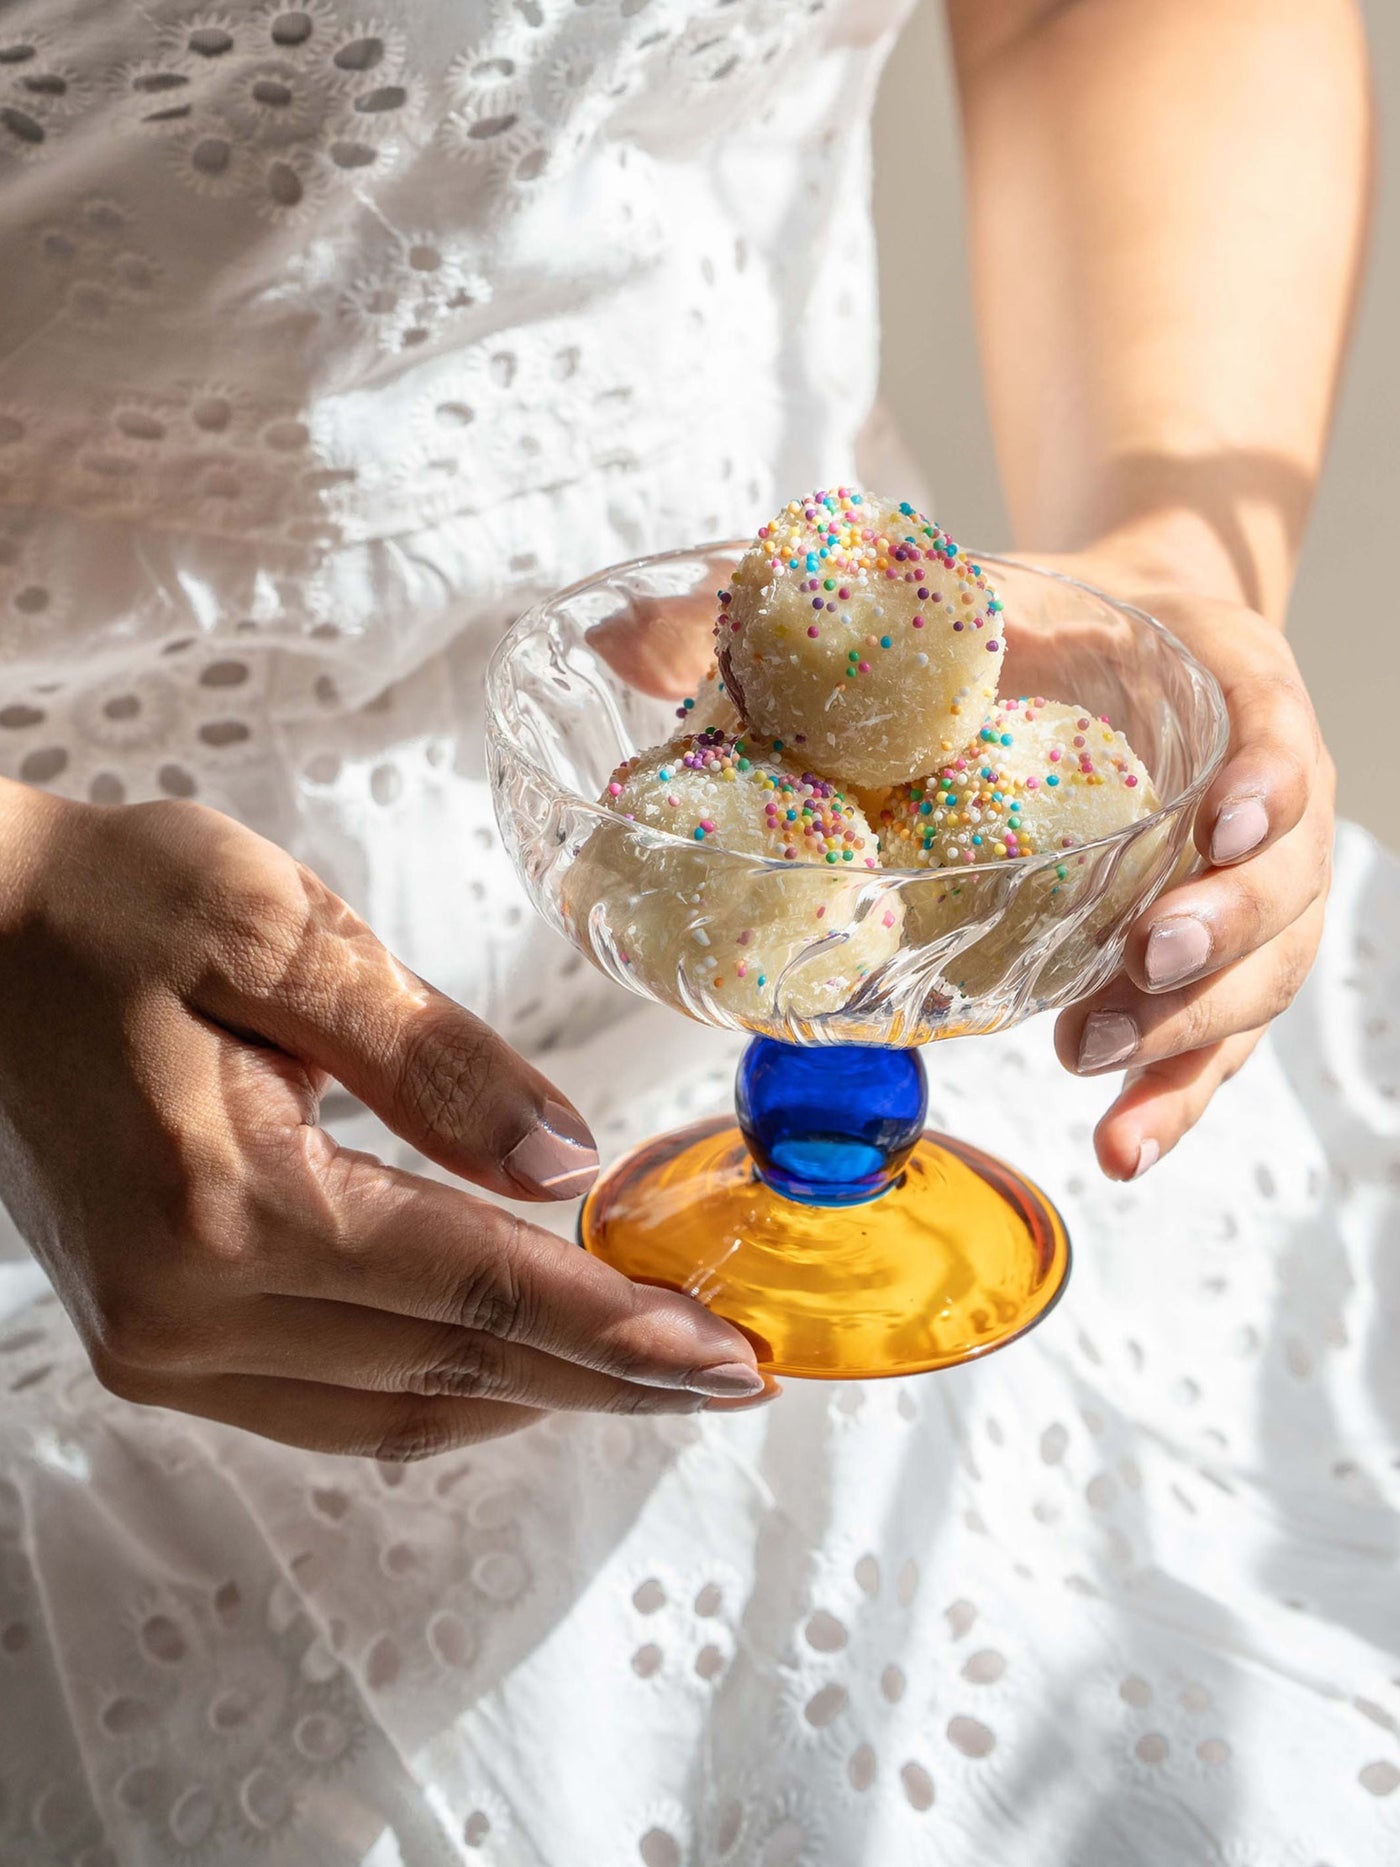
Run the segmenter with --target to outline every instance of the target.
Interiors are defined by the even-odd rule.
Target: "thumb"
[[[663,597],[633,596],[625,609],[595,625],[588,632],[588,643],[623,680],[645,693],[662,698],[679,698],[693,691],[714,661],[714,630],[717,605],[712,592]]]
[[[559,1091],[476,1016],[419,978],[393,956],[345,904],[304,869],[299,876],[306,899],[295,938],[280,942],[275,966],[264,952],[248,965],[230,964],[200,982],[196,1008],[236,1032],[251,1033],[333,1077],[428,1159],[493,1191],[519,1199],[571,1199],[585,1192],[598,1174],[598,1152],[587,1122]]]

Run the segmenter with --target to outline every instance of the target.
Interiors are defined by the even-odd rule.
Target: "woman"
[[[358,14],[331,0],[234,12],[35,0],[4,19],[6,620],[0,720],[0,1183],[42,1268],[11,1268],[0,1486],[0,1839],[27,1861],[570,1862],[1242,1859],[1383,1856],[1382,1796],[1395,1786],[1379,1621],[1350,1523],[1318,1529],[1302,1477],[1270,1471],[1274,1408],[1248,1447],[1230,1435],[1272,1374],[1251,1315],[1279,1299],[1257,1267],[1232,1299],[1232,1329],[1256,1336],[1227,1395],[1206,1288],[1225,1229],[1255,1222],[1242,1171],[1273,1230],[1316,1218],[1318,1142],[1273,1060],[1220,1120],[1216,1187],[1171,1184],[1182,1313],[1115,1248],[1150,1208],[1070,1177],[1065,1195],[1088,1262],[1073,1305],[1016,1355],[943,1381],[773,1394],[741,1335],[683,1298],[631,1286],[548,1230],[609,1148],[718,1093],[727,1043],[626,1004],[530,918],[493,832],[481,756],[481,669],[500,628],[534,594],[631,553],[744,532],[794,489],[889,472],[856,454],[875,379],[865,118],[903,8],[832,0],[514,0]],[[1157,610],[1215,667],[1232,708],[1233,748],[1197,825],[1206,871],[1154,906],[1117,981],[1061,1019],[1056,1044],[1072,1071],[1131,1070],[1095,1136],[1107,1178],[1133,1181],[1171,1150],[1298,988],[1317,947],[1331,840],[1331,770],[1279,625],[1321,453],[1363,241],[1367,113],[1363,42],[1344,0],[953,3],[983,344],[1016,541]],[[961,1088],[981,1140],[1018,1121],[1052,1157],[1085,1150],[1088,1085],[1056,1087],[1032,1048],[989,1045],[967,1058]],[[1339,1691],[1372,1707],[1307,1816],[1287,1800],[1291,1746],[1321,1747]],[[1177,1428],[1191,1387],[1210,1390],[1212,1440]],[[1293,1418],[1287,1447],[1325,1456],[1327,1422]],[[1318,1299],[1287,1351],[1299,1366],[1335,1299]],[[681,622],[675,658],[638,676],[678,687],[687,671]],[[1282,1131],[1256,1161],[1249,1118],[1264,1108]],[[1210,1461],[1248,1468],[1244,1502]]]

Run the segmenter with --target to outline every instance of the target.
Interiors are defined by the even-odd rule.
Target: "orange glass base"
[[[926,1131],[894,1187],[869,1204],[823,1208],[786,1200],[759,1180],[742,1136],[732,1122],[719,1117],[656,1138],[625,1157],[591,1190],[580,1216],[580,1240],[588,1250],[638,1281],[682,1290],[745,1331],[766,1371],[792,1377],[855,1379],[910,1374],[954,1366],[1007,1344],[1043,1318],[1065,1286],[1071,1254],[1063,1220],[1037,1188],[993,1157],[948,1136]]]

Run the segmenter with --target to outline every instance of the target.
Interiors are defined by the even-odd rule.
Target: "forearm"
[[[1240,598],[1281,619],[1325,441],[1365,243],[1370,171],[1370,103],[1363,32],[1350,0],[948,0],[964,117],[974,283],[992,422],[1017,543],[1030,550],[1069,551],[1109,543],[1150,576],[1164,571],[1208,593]]]

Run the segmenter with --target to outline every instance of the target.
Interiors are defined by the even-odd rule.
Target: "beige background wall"
[[[1393,594],[1400,562],[1400,4],[1395,0],[1366,0],[1383,133],[1374,261],[1329,463],[1304,558],[1289,629],[1340,772],[1342,809],[1400,850],[1400,626]],[[956,120],[938,0],[921,0],[885,76],[876,123],[876,209],[881,232],[884,314],[884,389],[936,494],[937,515],[953,534],[992,549],[1007,535],[982,403],[974,340],[965,292],[947,307],[947,280],[959,253],[940,241],[937,254],[942,304],[935,323],[923,312],[932,284],[931,253],[921,265],[888,233],[896,218],[954,231],[961,213]],[[1331,663],[1333,646],[1365,639],[1369,668]],[[937,347],[936,393],[927,349],[935,330]],[[941,108],[929,109],[930,75]]]

